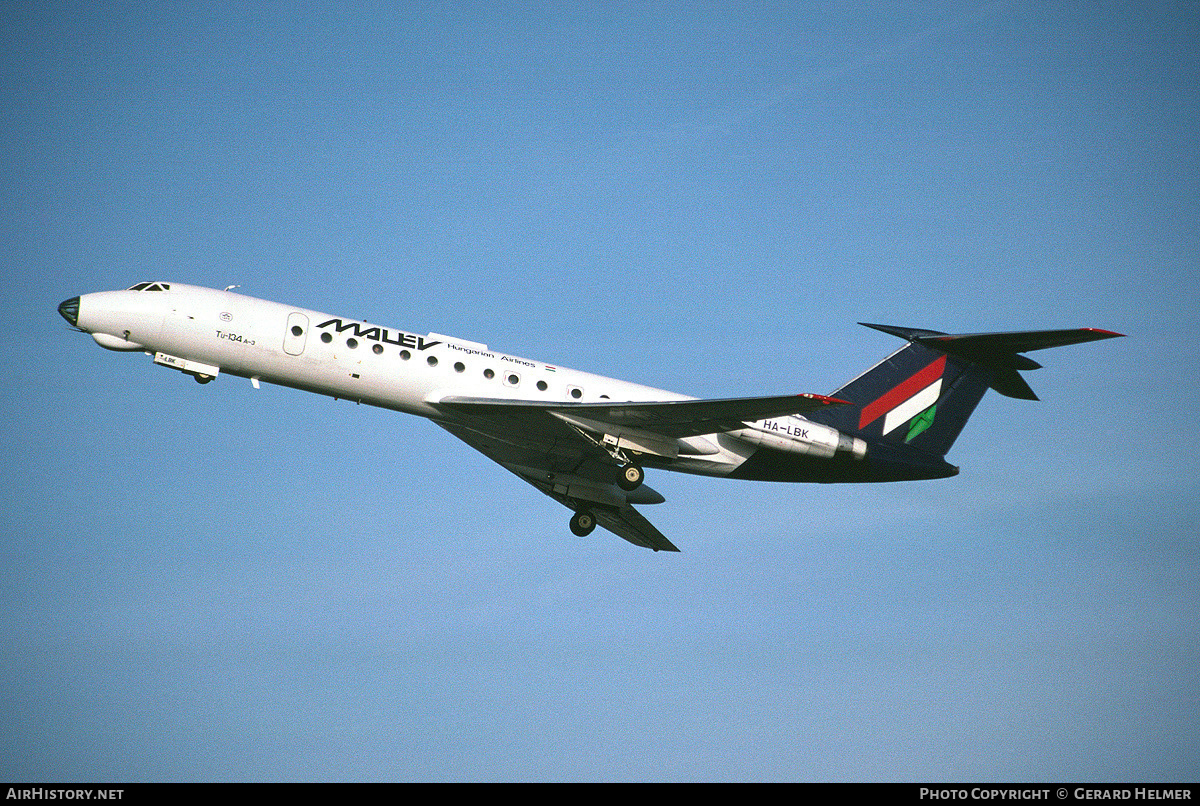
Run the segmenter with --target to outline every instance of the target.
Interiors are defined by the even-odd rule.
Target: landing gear
[[[644,480],[644,472],[641,467],[635,464],[628,464],[622,470],[617,482],[618,486],[623,490],[630,492],[638,488]]]
[[[574,514],[570,521],[570,528],[573,534],[582,537],[586,536],[592,532],[596,525],[596,520],[593,514],[587,511],[579,511]]]
[[[213,376],[204,374],[195,374],[193,377],[196,382],[200,384],[207,384],[213,380]]]

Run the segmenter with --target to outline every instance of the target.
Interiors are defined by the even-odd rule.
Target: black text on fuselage
[[[399,346],[424,350],[441,343],[440,341],[428,341],[423,337],[401,331],[390,333],[388,329],[353,321],[347,322],[337,317],[318,324],[318,329],[333,326],[335,332],[341,333],[350,329],[355,337],[382,342]]]

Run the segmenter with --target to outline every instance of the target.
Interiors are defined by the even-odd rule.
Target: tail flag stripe
[[[912,420],[908,434],[905,438],[905,442],[909,443],[932,425],[936,415],[937,405],[935,404]]]
[[[942,382],[940,378],[933,383],[918,392],[900,405],[888,412],[884,419],[883,430],[884,435],[889,434],[908,422],[937,403],[941,393]]]
[[[940,389],[940,381],[946,365],[946,354],[941,356],[908,378],[862,409],[858,429],[864,428],[871,423],[900,406],[913,397],[937,383]],[[922,408],[910,413],[908,419],[936,401],[936,396],[933,401],[926,403]],[[893,429],[887,429],[885,420],[885,432]]]

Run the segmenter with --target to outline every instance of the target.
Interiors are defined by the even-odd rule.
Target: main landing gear
[[[623,490],[630,492],[638,488],[644,480],[645,474],[641,467],[635,464],[628,464],[623,468],[617,482],[618,486]]]
[[[624,491],[631,492],[642,485],[645,475],[641,467],[632,463],[622,466],[616,484]],[[579,509],[572,517],[570,521],[570,528],[573,534],[581,537],[586,536],[594,530],[597,522],[593,513],[586,509]]]
[[[592,532],[596,525],[596,520],[594,515],[588,511],[579,511],[574,514],[570,521],[570,528],[573,534],[582,537],[586,536]]]

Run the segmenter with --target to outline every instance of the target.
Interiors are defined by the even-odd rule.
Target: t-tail
[[[985,392],[990,388],[1005,396],[1028,400],[1038,399],[1019,372],[1042,366],[1021,353],[1121,336],[1114,332],[1089,328],[1077,329],[952,335],[935,331],[862,323],[866,326],[906,339],[908,344],[831,395],[852,404],[807,413],[806,417],[878,445],[894,447],[898,453],[906,453],[904,446],[932,457],[943,457],[948,452]]]

